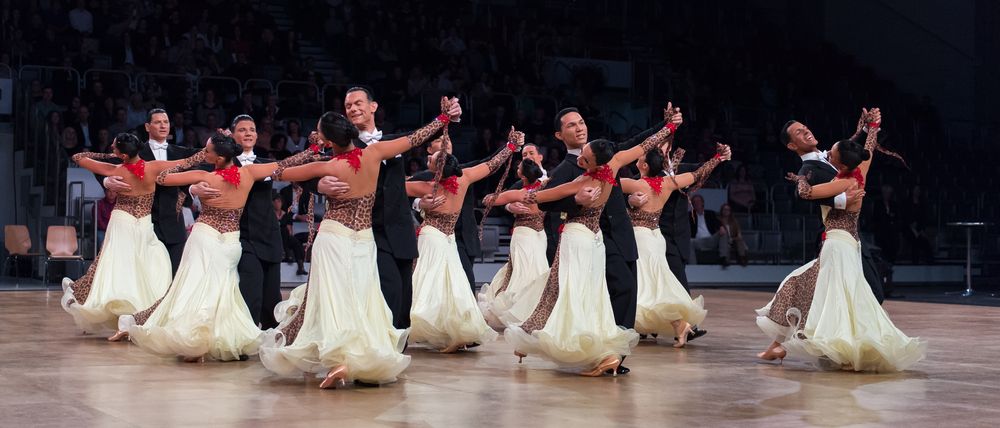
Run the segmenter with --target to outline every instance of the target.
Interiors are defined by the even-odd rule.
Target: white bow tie
[[[374,132],[363,131],[359,133],[359,139],[366,144],[370,144],[374,141],[380,141],[383,135],[382,131],[378,130]]]
[[[257,156],[253,153],[249,153],[251,154],[244,154],[237,156],[237,157],[241,164],[245,164],[244,165],[252,163],[256,160]]]
[[[168,146],[168,143],[158,143],[154,141],[150,141],[150,146],[152,150],[166,150]]]

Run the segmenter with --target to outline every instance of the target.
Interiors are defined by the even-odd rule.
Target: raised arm
[[[626,194],[631,194],[645,191],[643,180],[640,180],[628,178],[623,178],[620,180],[622,192]]]
[[[495,205],[505,205],[511,203],[522,201],[527,191],[523,189],[511,189],[503,192],[495,196],[492,194],[486,196],[483,200],[484,205],[490,204]]]
[[[492,158],[485,162],[468,168],[463,169],[463,175],[471,182],[476,182],[498,171],[511,156],[516,151],[524,144],[524,132],[516,131],[512,126],[508,138],[508,142],[504,148],[495,154]]]
[[[672,186],[678,186],[675,188],[688,188],[688,192],[695,192],[703,186],[715,168],[723,162],[731,159],[731,151],[728,145],[717,144],[717,153],[713,158],[703,164],[696,170],[690,173],[682,174],[669,181]],[[690,175],[689,178],[684,176]]]
[[[370,145],[364,150],[367,152],[373,152],[381,159],[390,159],[400,154],[407,152],[410,148],[424,144],[434,135],[443,128],[447,127],[449,122],[454,118],[458,118],[461,114],[461,110],[456,98],[449,99],[445,97],[441,97],[441,114],[435,118],[432,122],[406,136],[387,141],[382,141],[377,144]]]
[[[156,184],[167,186],[182,186],[195,184],[205,180],[212,175],[211,173],[203,170],[194,170],[182,172],[168,173],[168,169],[160,173],[157,177]]]
[[[673,109],[672,104],[668,104],[668,108],[664,110],[666,125],[662,127],[659,131],[649,136],[640,144],[626,150],[616,153],[609,163],[612,169],[617,170],[623,166],[634,162],[651,150],[658,147],[667,142],[667,138],[675,132],[678,126],[683,123],[683,119],[679,109]]]
[[[193,155],[176,163],[176,164],[159,172],[156,179],[157,185],[176,186],[186,184],[193,184],[196,182],[177,184],[171,184],[176,180],[167,181],[167,176],[190,168],[204,161],[206,154],[206,150],[201,150]]]
[[[287,172],[290,168],[309,163],[322,158],[317,152],[311,149],[307,149],[297,154],[280,161],[263,164],[253,164],[245,166],[255,181],[270,177],[274,179],[282,179],[283,174]],[[302,181],[300,180],[288,180],[291,181]]]
[[[554,201],[570,197],[576,195],[579,191],[583,189],[588,181],[581,178],[574,180],[574,181],[562,184],[558,186],[535,192],[527,192],[526,198],[521,201],[527,203],[542,203]]]
[[[869,153],[869,159],[862,162],[858,167],[861,171],[862,176],[867,177],[875,151],[879,149],[877,136],[881,123],[881,116],[879,108],[875,108],[867,112],[865,119],[867,125],[865,128],[867,133],[864,147]]]
[[[113,154],[109,153],[87,152],[81,152],[72,156],[72,160],[81,167],[101,176],[107,176],[112,174],[118,165],[100,161],[96,159],[111,159],[118,158]]]
[[[845,192],[851,188],[857,181],[853,178],[839,178],[830,182],[814,185],[809,185],[807,177],[789,173],[786,179],[797,183],[797,193],[800,198],[808,200],[821,199],[829,198]]]
[[[419,198],[431,193],[433,188],[433,183],[426,181],[409,181],[405,183],[407,194],[410,197]]]

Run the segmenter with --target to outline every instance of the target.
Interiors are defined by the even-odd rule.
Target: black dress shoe
[[[352,383],[357,386],[361,387],[370,388],[378,388],[382,385],[374,383],[369,383],[358,380],[356,380]]]
[[[247,361],[249,358],[249,356],[244,354],[241,354],[239,357],[239,361]]]
[[[466,345],[465,346],[466,349],[469,349],[481,346],[481,344],[477,342],[473,342]]]
[[[612,372],[617,372],[617,375],[625,375],[629,373],[630,373],[630,369],[624,366],[620,365],[615,369],[610,369],[606,371],[605,372],[606,375],[610,375],[615,374]]]
[[[704,330],[694,326],[690,332],[687,337],[687,341],[691,342],[690,341],[705,335],[707,334],[707,330]],[[674,337],[675,342],[679,338]]]

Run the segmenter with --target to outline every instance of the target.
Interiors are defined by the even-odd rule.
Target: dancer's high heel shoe
[[[348,368],[344,365],[338,365],[329,371],[324,380],[320,383],[319,387],[322,389],[336,388],[345,386],[348,373]]]
[[[692,328],[690,324],[682,320],[678,325],[682,325],[684,327],[680,331],[676,332],[677,338],[678,338],[676,342],[673,346],[675,348],[684,348],[688,340],[689,334],[692,333]]]
[[[522,363],[523,359],[523,358],[527,357],[527,354],[518,351],[514,351],[514,355],[519,358],[518,362],[519,364]]]
[[[777,347],[771,348],[763,352],[757,354],[758,358],[767,361],[779,360],[779,364],[782,364],[785,357],[787,353],[786,350],[779,346]]]
[[[204,362],[204,356],[191,357],[181,356],[180,355],[180,359],[184,362],[189,363],[200,363]]]
[[[618,375],[616,371],[611,369],[616,369],[619,364],[621,360],[618,357],[610,356],[602,360],[593,370],[586,372],[581,373],[581,375],[591,377],[598,377],[603,375],[607,370],[612,370],[612,375],[614,376]]]
[[[456,353],[457,351],[465,346],[464,344],[453,344],[453,345],[446,347],[439,352],[447,354]]]
[[[129,334],[127,330],[120,330],[116,332],[116,333],[106,339],[110,342],[118,342],[129,338]]]

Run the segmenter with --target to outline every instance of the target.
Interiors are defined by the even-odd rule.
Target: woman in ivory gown
[[[253,320],[239,290],[237,267],[242,251],[239,239],[239,218],[254,181],[271,176],[277,169],[311,160],[314,153],[308,151],[277,163],[240,165],[236,158],[243,150],[230,136],[220,133],[212,137],[204,150],[172,168],[160,172],[156,181],[160,185],[183,186],[204,181],[221,192],[220,196],[202,201],[203,209],[187,240],[177,272],[166,294],[151,307],[133,315],[122,316],[119,320],[119,329],[127,332],[131,340],[144,350],[157,355],[177,355],[188,361],[200,361],[206,356],[222,361],[242,359],[257,352],[261,334]],[[212,172],[200,170],[180,171],[194,166],[204,160],[216,169]]]
[[[728,146],[718,144],[716,156],[693,172],[674,175],[671,166],[678,163],[685,152],[680,148],[675,153],[676,162],[667,161],[664,154],[669,152],[669,144],[664,146],[664,150],[651,150],[637,162],[641,175],[641,179],[621,179],[622,191],[627,194],[644,193],[648,197],[647,202],[638,208],[631,208],[629,212],[633,225],[639,257],[637,261],[637,304],[635,330],[641,334],[660,335],[670,332],[676,339],[675,348],[681,348],[685,346],[692,325],[701,324],[706,316],[701,295],[693,299],[672,273],[666,259],[666,242],[659,230],[659,220],[664,205],[673,191],[686,188],[693,193],[704,183],[716,166],[730,158],[731,154]],[[662,176],[665,168],[667,176]]]
[[[547,189],[535,191],[522,191],[521,202],[533,204],[561,199],[577,194],[578,198],[591,201],[578,213],[568,218],[559,239],[558,249],[539,303],[532,314],[521,324],[508,326],[504,334],[507,341],[513,345],[517,356],[523,357],[531,353],[538,353],[562,367],[577,371],[586,376],[599,376],[619,365],[622,357],[629,355],[640,337],[633,329],[623,329],[616,324],[612,309],[605,274],[606,259],[602,233],[599,228],[599,218],[611,192],[611,187],[617,185],[616,179],[619,169],[637,160],[647,152],[665,143],[681,121],[680,113],[670,107],[665,113],[667,125],[635,147],[616,153],[613,143],[607,140],[596,140],[584,145],[577,164],[587,172],[571,182]]]
[[[507,145],[487,161],[468,168],[460,168],[457,159],[450,153],[450,142],[446,133],[443,137],[442,149],[432,155],[429,164],[435,173],[436,181],[411,181],[406,183],[408,196],[416,197],[440,192],[446,198],[443,204],[423,214],[423,222],[418,229],[418,254],[413,275],[413,297],[410,314],[411,324],[410,343],[424,343],[445,353],[451,353],[495,339],[497,335],[484,319],[461,263],[455,238],[455,225],[467,192],[474,183],[496,172],[523,143],[524,134],[511,128]]]
[[[926,341],[907,336],[894,325],[876,299],[865,279],[863,272],[858,231],[858,219],[863,199],[857,197],[844,209],[831,209],[824,219],[825,237],[818,260],[810,268],[785,280],[768,306],[758,310],[757,324],[773,341],[769,348],[757,356],[765,360],[782,359],[789,353],[818,363],[823,366],[856,371],[902,371],[925,357]],[[866,113],[868,134],[864,145],[850,139],[837,142],[830,151],[830,161],[840,172],[832,182],[810,186],[806,178],[789,174],[789,178],[797,183],[799,197],[806,199],[820,199],[836,195],[855,187],[863,187],[870,167],[873,149],[899,158],[897,154],[881,149],[876,140],[881,117],[877,108]]]
[[[161,171],[176,165],[183,161],[145,161],[138,157],[140,142],[136,136],[122,132],[113,139],[113,153],[82,152],[72,156],[75,163],[96,174],[106,176],[120,176],[133,189],[119,194],[108,224],[104,242],[99,253],[84,275],[75,281],[65,277],[62,282],[64,293],[61,302],[64,309],[72,315],[77,326],[85,331],[95,331],[116,328],[119,316],[133,313],[149,306],[166,291],[171,279],[171,265],[166,248],[155,236],[150,215],[156,186],[155,178]],[[97,159],[121,159],[121,164],[102,162]]]
[[[427,141],[432,134],[447,126],[451,117],[457,117],[457,100],[442,99],[442,114],[431,123],[405,137],[370,145],[363,149],[355,147],[359,130],[342,115],[329,111],[321,117],[312,138],[333,149],[333,159],[287,169],[277,174],[280,180],[303,181],[318,177],[333,176],[350,185],[350,191],[341,198],[327,200],[326,212],[312,247],[312,261],[309,279],[293,303],[288,301],[278,306],[276,311],[295,310],[277,328],[266,331],[260,351],[261,361],[268,370],[283,376],[297,376],[301,373],[313,373],[324,378],[318,387],[329,388],[355,381],[371,384],[391,383],[410,364],[410,357],[402,354],[408,332],[392,327],[392,314],[381,291],[376,260],[376,247],[372,230],[372,211],[381,163]]]
[[[543,222],[545,214],[534,205],[529,205],[529,214],[517,214],[513,225],[510,243],[509,260],[496,274],[490,284],[483,288],[478,295],[479,304],[487,323],[497,331],[502,331],[510,324],[520,324],[531,314],[538,302],[545,284],[545,279],[537,280],[548,272],[549,268],[546,256],[547,240]],[[497,195],[489,195],[483,201],[488,205],[498,205],[502,206],[519,199],[521,189],[536,190],[543,187],[541,167],[531,159],[523,159],[517,170],[521,185]]]

